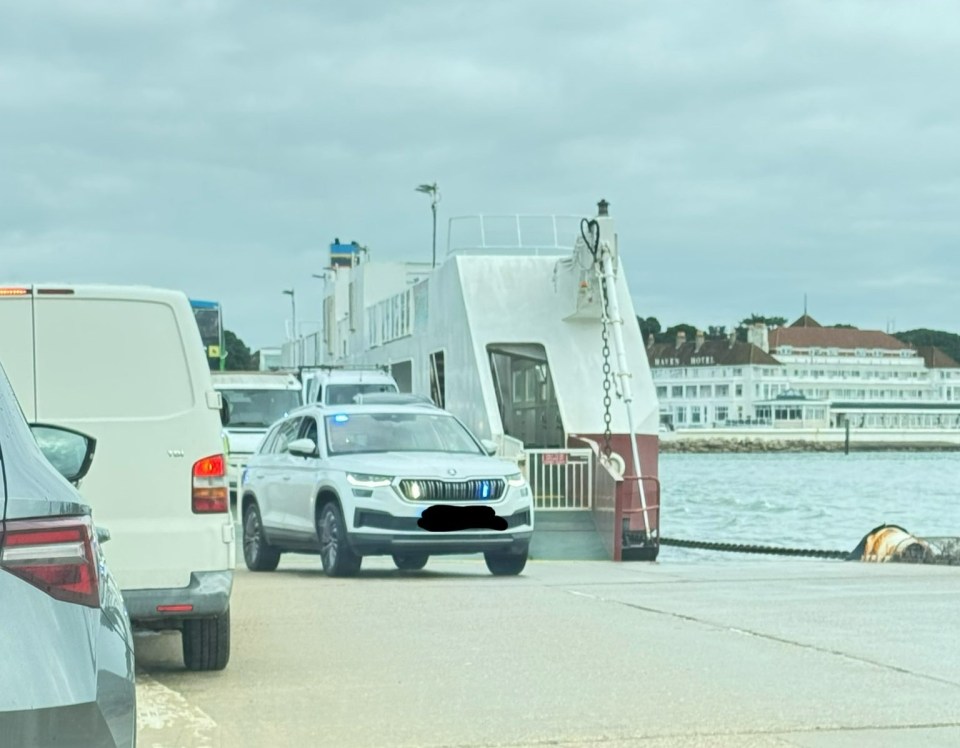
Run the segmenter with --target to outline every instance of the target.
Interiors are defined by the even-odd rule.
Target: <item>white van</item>
[[[257,449],[271,425],[302,405],[302,385],[293,373],[242,371],[212,372],[213,385],[223,399],[227,416],[224,431],[227,441],[228,471],[231,499],[235,498],[238,482],[246,463]]]
[[[97,457],[79,489],[92,508],[95,521],[111,533],[103,552],[121,588],[132,623],[141,628],[182,630],[184,663],[192,670],[220,670],[228,664],[230,649],[230,602],[236,553],[221,435],[221,396],[215,391],[197,325],[188,298],[181,292],[138,287],[25,285],[0,287],[0,357],[29,422],[51,422],[87,433],[97,439]]]
[[[328,365],[330,366],[306,367],[300,371],[303,384],[305,404],[319,403],[323,405],[353,404],[357,395],[376,393],[399,393],[399,388],[396,381],[388,372],[386,367],[380,368],[373,366],[357,367]]]

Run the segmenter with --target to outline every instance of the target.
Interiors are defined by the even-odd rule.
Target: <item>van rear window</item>
[[[38,416],[45,418],[102,418],[161,417],[191,409],[194,400],[189,367],[175,312],[168,305],[155,302],[52,297],[36,303],[36,364]]]

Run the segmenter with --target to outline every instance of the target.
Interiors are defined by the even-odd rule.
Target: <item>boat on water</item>
[[[282,361],[285,368],[336,365],[386,365],[402,391],[428,396],[439,406],[455,414],[479,436],[497,442],[501,456],[520,462],[535,494],[539,528],[564,520],[601,543],[605,558],[654,560],[658,553],[660,488],[657,478],[660,416],[656,393],[607,202],[601,201],[595,216],[463,216],[449,219],[446,253],[434,263],[379,261],[358,244],[331,244],[329,282],[325,283],[323,329],[283,345]]]

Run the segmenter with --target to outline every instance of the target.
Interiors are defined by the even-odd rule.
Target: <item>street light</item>
[[[440,199],[437,183],[431,184],[423,184],[417,187],[415,191],[427,194],[431,196],[431,207],[433,219],[433,258],[432,267],[436,267],[436,228],[437,204]]]
[[[296,332],[297,325],[296,324],[296,314],[295,293],[295,289],[289,289],[287,290],[283,290],[283,294],[291,296],[292,314],[292,331],[291,339],[296,340],[297,333]]]
[[[333,315],[329,315],[330,319],[328,319],[327,300],[328,283],[331,273],[336,277],[337,269],[335,266],[325,266],[322,274],[311,274],[313,278],[323,280],[323,286],[322,325],[323,341],[323,345],[321,348],[321,359],[326,358],[327,352],[332,353],[330,340],[332,335],[331,322],[334,318]]]

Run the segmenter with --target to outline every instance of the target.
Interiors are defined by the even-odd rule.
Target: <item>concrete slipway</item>
[[[431,560],[425,572],[401,576],[388,560],[367,559],[359,579],[335,580],[324,577],[315,558],[289,555],[272,575],[238,571],[233,604],[234,640],[232,661],[223,673],[189,674],[182,667],[176,634],[139,638],[141,746],[459,746],[645,746],[960,746],[960,568],[782,559],[721,560],[696,564],[533,561],[522,578],[491,578],[480,560]]]

